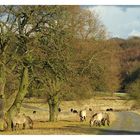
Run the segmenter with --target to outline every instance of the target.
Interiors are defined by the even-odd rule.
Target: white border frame
[[[140,5],[140,0],[0,0],[0,5]],[[8,140],[9,138],[12,140],[29,140],[39,140],[37,139],[43,140],[47,140],[45,139],[51,140],[49,139],[56,140],[54,139],[67,140],[65,139],[69,140],[73,139],[82,140],[90,139],[91,140],[97,139],[98,140],[115,140],[119,139],[119,140],[123,139],[129,140],[133,139],[138,140],[140,137],[139,135],[135,136],[133,135],[125,136],[125,137],[121,135],[109,135],[105,136],[101,135],[91,135],[93,136],[85,135],[73,135],[75,136],[69,135],[31,135],[33,136],[29,135],[24,136],[22,135],[5,135],[7,136],[0,135],[0,139],[4,140]]]
[[[0,4],[3,5],[140,5],[140,0],[0,0]]]

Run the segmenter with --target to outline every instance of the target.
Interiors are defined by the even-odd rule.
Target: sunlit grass
[[[42,134],[48,134],[46,135],[53,134],[59,134],[63,135],[70,134],[76,135],[83,134],[98,134],[98,131],[93,129],[95,128],[94,127],[90,127],[88,122],[71,121],[69,121],[65,120],[65,121],[51,122],[34,122],[34,128],[32,129],[28,129],[22,130],[20,126],[20,130],[14,131],[8,131],[0,132],[0,134],[11,134],[15,135],[14,134],[18,135],[19,134],[27,134],[31,135]]]
[[[108,126],[95,127],[95,126],[90,127],[89,124],[89,118],[90,120],[89,116],[85,122],[80,122],[79,119],[78,114],[76,117],[76,114],[72,114],[68,117],[62,120],[59,120],[56,122],[41,121],[34,121],[33,129],[26,128],[25,130],[22,130],[22,125],[21,125],[19,130],[15,131],[8,131],[0,132],[0,134],[4,134],[17,135],[21,134],[36,135],[44,134],[49,135],[53,134],[54,135],[58,134],[65,135],[77,135],[86,134],[91,135],[98,134],[100,133],[99,128],[104,129],[108,128]],[[115,120],[115,116],[114,113],[110,113],[111,123]]]
[[[79,135],[82,134],[100,134],[100,131],[97,129],[100,127],[90,127],[89,125],[89,121],[91,117],[94,113],[99,112],[106,109],[106,108],[111,107],[114,109],[119,108],[126,108],[130,105],[132,104],[128,103],[124,103],[126,102],[123,100],[112,100],[108,99],[104,100],[102,98],[100,99],[96,99],[94,98],[86,100],[70,101],[65,101],[61,102],[60,106],[62,111],[58,113],[58,121],[53,123],[52,122],[48,122],[49,118],[49,108],[47,102],[41,99],[40,102],[35,102],[38,100],[34,98],[35,99],[31,99],[31,103],[25,99],[25,100],[22,107],[21,108],[21,112],[22,112],[31,117],[34,122],[34,127],[33,129],[29,129],[27,128],[24,130],[21,129],[16,131],[8,131],[0,132],[0,134],[17,134],[15,135],[22,134],[36,135],[43,134],[49,135],[52,134],[62,134],[60,135],[73,134]],[[82,109],[87,109],[87,110],[92,107],[93,111],[87,111],[87,118],[86,122],[80,122],[79,119],[79,115],[75,114],[70,111],[71,107],[79,111]],[[115,116],[113,112],[108,112],[110,116],[111,123],[115,120]],[[101,129],[105,129],[109,127],[107,126],[102,126]],[[33,112],[35,109],[36,113],[34,115]]]

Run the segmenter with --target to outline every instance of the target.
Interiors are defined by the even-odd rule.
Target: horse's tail
[[[84,116],[84,120],[86,121],[86,116]]]

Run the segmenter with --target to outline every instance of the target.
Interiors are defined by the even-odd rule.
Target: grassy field
[[[92,129],[89,125],[89,121],[92,115],[97,112],[104,111],[108,108],[110,107],[114,109],[126,109],[130,108],[133,103],[132,101],[126,102],[126,100],[121,100],[121,99],[117,97],[117,98],[114,97],[110,98],[102,97],[104,98],[98,97],[87,100],[71,101],[63,101],[60,106],[62,110],[59,114],[58,117],[58,122],[53,122],[55,123],[48,122],[49,117],[49,113],[48,104],[42,99],[39,100],[35,99],[25,99],[20,111],[31,117],[34,122],[34,127],[33,129],[29,129],[27,128],[24,130],[21,129],[16,131],[8,131],[0,132],[0,134],[31,134],[29,135],[35,134],[33,135],[40,134],[48,134],[46,135],[53,134],[59,134],[63,135],[70,134],[76,135],[83,134],[100,134],[100,132],[96,127],[92,127]],[[71,112],[70,111],[71,107],[77,110],[78,111],[82,109],[87,109],[92,108],[93,111],[87,111],[87,118],[86,122],[80,122],[79,119],[79,115]],[[109,112],[111,124],[115,119],[115,116],[113,112]],[[36,114],[33,114],[34,109],[36,112]],[[106,127],[102,126],[102,128],[106,128],[107,126]]]
[[[34,128],[32,129],[27,128],[24,130],[23,131],[20,125],[20,129],[16,131],[8,131],[0,132],[1,136],[2,134],[18,135],[22,134],[35,135],[42,135],[40,134],[53,135],[51,134],[55,135],[59,134],[60,135],[78,135],[87,134],[89,135],[100,134],[100,130],[99,132],[98,127],[90,127],[89,124],[89,120],[88,120],[85,122],[81,122],[78,120],[71,118],[68,119],[70,120],[60,120],[57,122],[38,121],[34,121]],[[111,123],[115,120],[115,116],[112,115],[114,114],[111,114],[112,118]],[[103,126],[100,128],[104,129],[105,128],[109,126]]]
[[[13,131],[8,131],[0,132],[0,134],[17,134],[15,135],[22,134],[34,135],[41,134],[46,134],[48,135],[55,134],[53,135],[57,134],[64,135],[68,134],[67,135],[71,134],[71,135],[88,134],[97,134],[100,132],[93,130],[96,128],[90,128],[89,124],[87,123],[89,122],[85,122],[81,123],[78,121],[74,121],[62,120],[64,121],[59,121],[54,123],[48,122],[34,122],[34,128],[32,129],[19,130],[15,131],[11,132]]]

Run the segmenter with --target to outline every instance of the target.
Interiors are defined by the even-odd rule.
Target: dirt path
[[[116,120],[110,127],[102,129],[100,129],[98,130],[102,132],[99,134],[107,134],[114,135],[112,134],[117,135],[123,135],[121,134],[126,135],[133,134],[135,135],[140,134],[140,115],[137,114],[132,112],[117,112],[115,113],[116,117]]]
[[[28,109],[41,111],[50,111],[48,109],[36,107],[34,106],[23,104],[22,105],[23,107]]]

